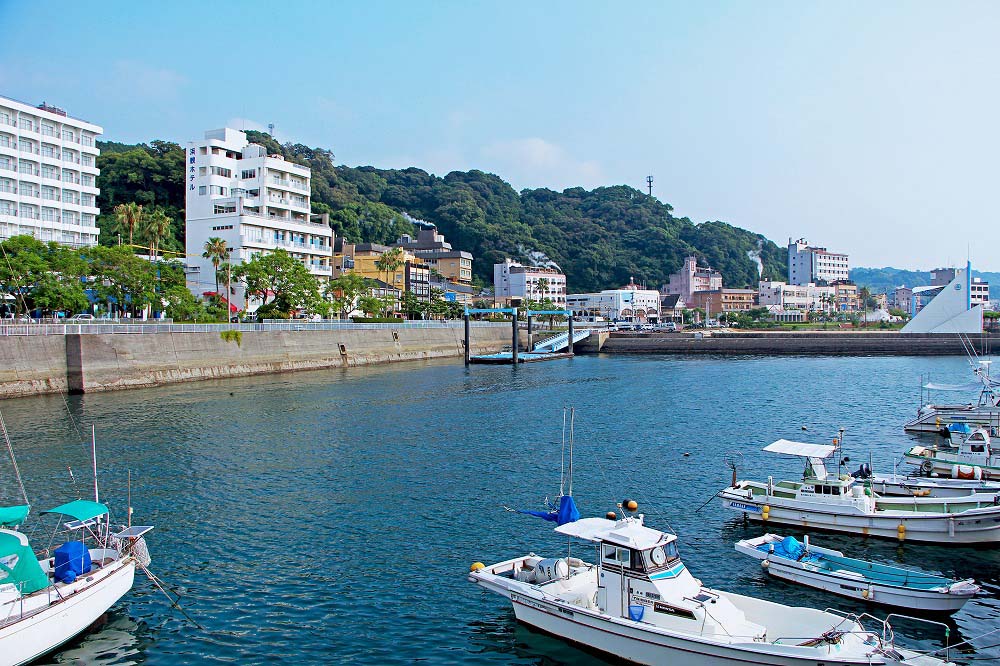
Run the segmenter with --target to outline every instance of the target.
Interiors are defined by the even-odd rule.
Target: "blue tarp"
[[[580,519],[580,514],[571,495],[562,495],[560,498],[559,509],[548,511],[526,510],[519,510],[518,512],[523,514],[536,516],[548,521],[555,522],[560,526]]]
[[[92,564],[90,553],[85,544],[79,541],[72,541],[64,544],[55,550],[54,554],[55,564],[55,579],[65,583],[71,583],[82,574],[90,572]]]
[[[773,544],[773,556],[797,561],[805,554],[805,547],[792,536],[787,536],[780,542]],[[770,548],[772,544],[766,543],[759,546],[758,549],[767,552],[771,552]]]

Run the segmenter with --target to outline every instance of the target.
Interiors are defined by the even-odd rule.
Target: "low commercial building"
[[[812,283],[805,285],[794,285],[779,281],[760,281],[758,287],[758,301],[760,306],[783,311],[790,310],[815,311],[828,311],[833,308],[835,297],[835,288],[827,286],[818,286]]]
[[[835,306],[837,311],[846,312],[857,311],[860,307],[860,303],[857,286],[852,282],[845,280],[839,280],[831,283],[835,290]]]
[[[973,306],[981,304],[989,307],[990,299],[990,287],[989,282],[977,277],[971,279],[970,288],[970,301]]]
[[[0,95],[0,240],[19,235],[30,235],[43,242],[53,241],[73,247],[96,246],[100,232],[96,224],[98,214],[97,159],[100,152],[95,143],[104,130],[100,126],[68,115],[65,110],[43,103],[35,107]]]
[[[417,229],[416,238],[406,235],[401,236],[395,245],[414,254],[434,272],[451,282],[471,286],[472,278],[473,255],[468,252],[454,249],[437,230],[436,225],[407,216]]]
[[[901,286],[894,289],[890,301],[890,307],[898,309],[906,313],[910,313],[912,308],[913,290],[910,288]]]
[[[699,291],[694,293],[688,303],[689,307],[704,309],[707,317],[711,317],[712,313],[746,311],[754,308],[757,292],[751,289],[734,289],[724,288],[713,290]]]
[[[660,320],[660,310],[661,296],[660,291],[645,289],[633,282],[619,289],[604,290],[599,292],[566,295],[566,307],[571,310],[576,317],[601,318],[608,320],[624,320],[632,322],[655,322]]]
[[[553,268],[525,266],[508,258],[502,263],[494,264],[494,298],[499,303],[515,303],[527,299],[537,301],[550,299],[558,310],[566,307],[566,277],[561,271]]]
[[[379,280],[402,292],[410,291],[420,300],[428,300],[430,296],[430,269],[420,258],[407,250],[403,250],[399,258],[399,265],[392,271],[381,270],[378,266],[379,261],[383,255],[394,248],[385,245],[370,243],[351,244],[338,239],[333,257],[333,272],[335,277],[347,272],[355,272],[366,278]]]

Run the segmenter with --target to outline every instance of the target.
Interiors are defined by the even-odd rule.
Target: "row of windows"
[[[78,142],[87,145],[92,146],[94,141],[94,136],[81,131],[65,128],[60,131],[58,127],[46,122],[37,123],[30,117],[23,115],[20,118],[18,124],[13,122],[11,112],[5,110],[0,112],[0,124],[4,124],[10,126],[16,126],[23,130],[36,131],[45,136],[57,137],[61,136],[64,141]]]

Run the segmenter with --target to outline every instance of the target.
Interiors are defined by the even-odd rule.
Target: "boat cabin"
[[[600,611],[611,616],[689,631],[694,627],[704,628],[705,633],[712,634],[717,621],[724,620],[729,627],[737,625],[751,636],[761,635],[763,628],[749,622],[727,599],[703,587],[700,580],[692,576],[680,558],[676,536],[643,526],[641,514],[616,521],[599,518],[583,519],[557,527],[556,532],[597,543],[598,552],[596,604]]]

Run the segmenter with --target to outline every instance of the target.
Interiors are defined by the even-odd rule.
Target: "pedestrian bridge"
[[[553,353],[567,348],[568,344],[568,331],[554,336],[534,345],[531,352]],[[589,337],[592,332],[588,329],[574,330],[573,337],[573,343],[575,344]]]

